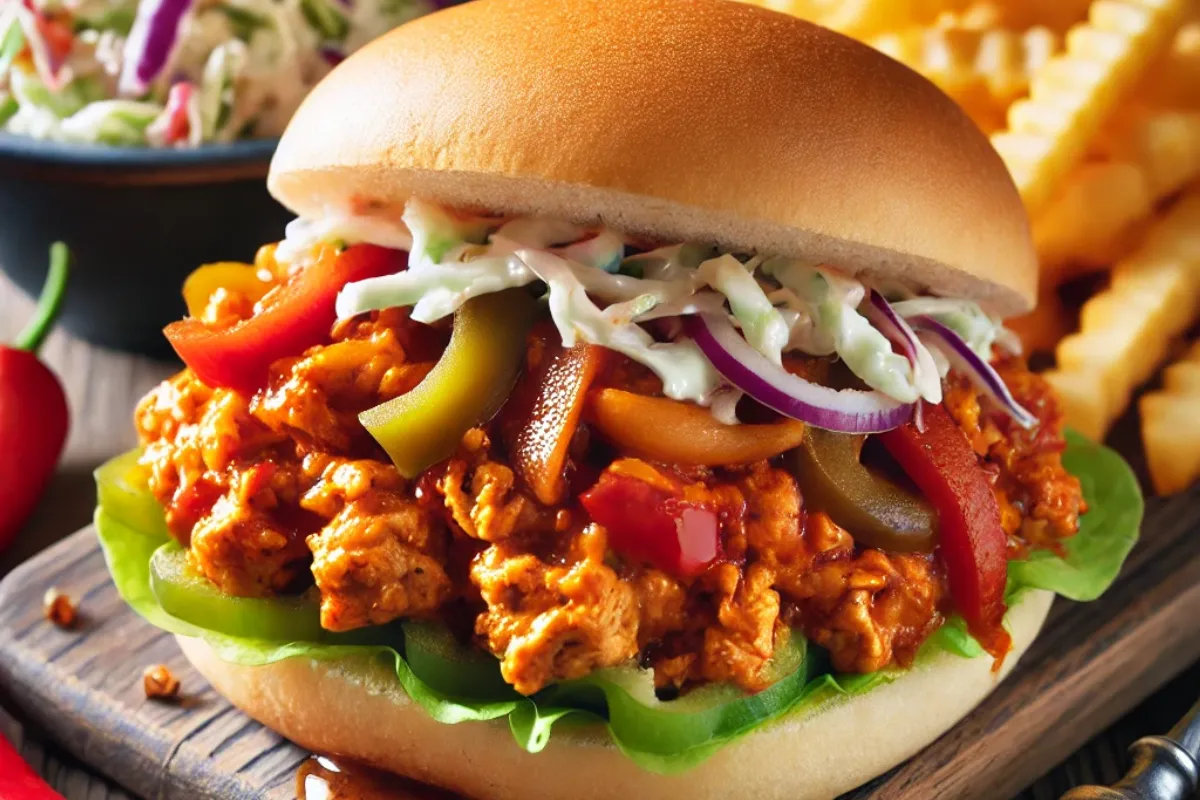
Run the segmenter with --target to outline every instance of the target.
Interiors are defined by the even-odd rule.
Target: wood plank
[[[142,797],[293,798],[295,770],[308,754],[245,718],[216,695],[182,658],[172,639],[139,620],[122,602],[109,582],[93,532],[86,528],[19,568],[0,583],[0,645],[0,685],[28,719],[53,735],[71,754]],[[1008,681],[974,713],[912,761],[846,798],[1010,798],[1200,656],[1196,619],[1200,619],[1200,488],[1182,496],[1151,503],[1143,537],[1119,582],[1096,604],[1057,603],[1046,630]],[[40,596],[52,584],[82,601],[83,625],[76,631],[62,631],[41,619]],[[184,698],[179,704],[145,700],[140,683],[144,666],[164,662],[183,680]],[[1108,760],[1107,774],[1079,774],[1081,779],[1111,778],[1117,756]]]

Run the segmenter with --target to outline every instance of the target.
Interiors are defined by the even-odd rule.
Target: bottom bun
[[[544,751],[533,755],[516,746],[505,720],[445,724],[434,721],[404,693],[393,671],[379,660],[352,659],[329,663],[299,657],[254,668],[224,662],[200,639],[178,638],[184,654],[216,689],[244,712],[307,749],[347,757],[481,800],[537,798],[670,800],[745,797],[797,800],[828,800],[883,773],[925,747],[974,708],[1013,667],[1035,637],[1051,606],[1052,593],[1031,590],[1010,610],[1008,620],[1015,645],[999,677],[992,673],[990,657],[967,659],[943,652],[927,659],[894,681],[856,697],[840,698],[779,720],[733,743],[694,769],[670,776],[646,772],[620,753],[601,726],[558,726]]]

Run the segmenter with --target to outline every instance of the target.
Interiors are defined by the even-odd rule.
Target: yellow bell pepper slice
[[[589,393],[587,413],[590,423],[605,438],[617,446],[622,452],[662,462],[699,466],[724,466],[749,463],[773,457],[798,446],[805,438],[805,423],[785,418],[775,423],[727,425],[717,421],[707,409],[666,398],[645,396],[606,387]]]
[[[253,304],[261,299],[275,284],[273,275],[257,266],[238,262],[217,262],[203,265],[192,272],[184,282],[183,295],[190,316],[197,318],[203,317],[205,309],[213,296],[220,289],[245,295]]]

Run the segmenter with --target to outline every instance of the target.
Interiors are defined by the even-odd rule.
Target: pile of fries
[[[823,24],[861,40],[925,75],[956,100],[990,138],[1009,168],[1030,213],[1041,265],[1039,309],[1011,323],[1030,351],[1054,352],[1057,365],[1046,374],[1062,396],[1069,424],[1094,439],[1103,439],[1143,385],[1159,376],[1161,366],[1183,353],[1163,374],[1163,389],[1143,395],[1139,405],[1148,467],[1158,493],[1181,491],[1200,476],[1200,341],[1188,346],[1185,337],[1200,321],[1200,0],[747,0]],[[1108,276],[1093,282],[1100,289],[1082,304],[1077,318],[1060,297],[1060,286],[1093,273]]]

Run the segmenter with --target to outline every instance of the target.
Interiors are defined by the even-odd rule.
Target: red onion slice
[[[994,368],[972,350],[956,332],[930,316],[917,316],[911,320],[931,346],[935,348],[945,357],[952,367],[966,375],[971,382],[1019,425],[1027,429],[1037,425],[1039,420],[1017,402]]]
[[[915,369],[918,365],[918,344],[915,333],[894,310],[878,291],[871,289],[868,296],[868,304],[864,310],[867,317],[875,327],[897,346]]]
[[[904,318],[900,316],[878,291],[871,289],[868,296],[868,302],[865,307],[865,315],[872,324],[901,350],[912,366],[914,382],[918,391],[925,400],[936,404],[942,401],[941,378],[932,357],[926,348],[920,344],[915,333]]]
[[[125,45],[123,66],[118,85],[122,95],[136,97],[143,95],[166,66],[177,43],[183,19],[193,6],[195,0],[140,0],[134,24]]]
[[[782,414],[827,430],[859,434],[884,432],[897,427],[911,418],[913,407],[874,391],[837,390],[809,382],[778,367],[747,343],[726,317],[708,314],[697,314],[683,318],[684,332],[693,339],[718,372],[738,388],[759,402]]]
[[[326,46],[321,48],[320,52],[323,59],[331,66],[336,66],[342,62],[346,57],[344,53],[339,49],[331,46]]]

